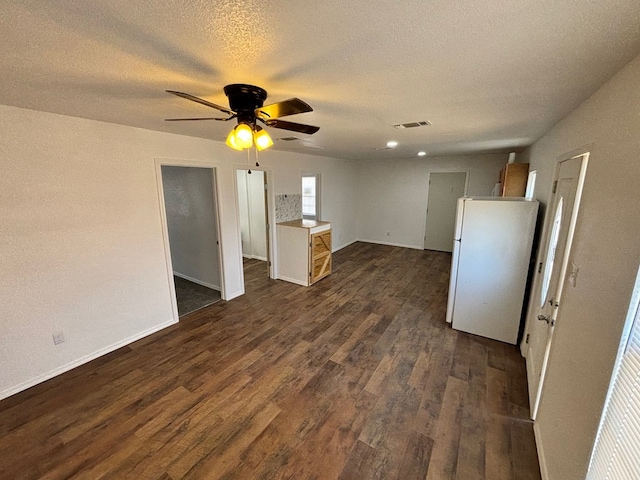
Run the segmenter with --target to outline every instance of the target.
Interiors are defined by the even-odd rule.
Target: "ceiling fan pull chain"
[[[258,149],[256,145],[255,152],[255,157],[256,163],[255,161],[255,166],[258,167],[260,166],[258,160]]]
[[[250,167],[250,148],[248,148],[247,151],[248,169],[248,174],[250,174],[252,173]]]

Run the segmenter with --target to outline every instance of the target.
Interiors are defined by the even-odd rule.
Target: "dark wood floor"
[[[540,479],[528,407],[524,362],[514,347],[451,330],[444,322],[450,254],[357,243],[334,254],[334,273],[310,288],[267,279],[262,261],[245,264],[247,294],[230,302],[219,302],[180,319],[180,323],[33,388],[0,402],[0,479],[126,478],[137,479],[424,479]]]

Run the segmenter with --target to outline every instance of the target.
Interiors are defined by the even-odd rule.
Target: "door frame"
[[[528,342],[530,330],[537,320],[536,312],[538,311],[543,277],[543,270],[553,225],[555,212],[551,211],[555,194],[554,186],[558,180],[563,162],[582,157],[574,201],[568,227],[567,238],[561,259],[560,278],[556,291],[561,293],[560,298],[566,287],[565,279],[572,247],[575,231],[589,160],[592,150],[592,144],[563,155],[557,158],[553,178],[551,183],[544,215],[544,225],[540,236],[542,240],[539,245],[535,265],[535,276],[527,310],[527,317],[525,331],[520,346],[523,357],[528,357]],[[535,400],[530,406],[530,419],[535,420],[544,389],[544,382],[546,375],[549,358],[553,344],[553,330],[546,346],[540,371],[537,392],[529,396]],[[527,376],[531,375],[530,360],[526,359]],[[561,315],[562,302],[556,312],[555,319]]]
[[[264,173],[264,179],[266,187],[265,192],[265,214],[267,237],[267,254],[268,274],[269,278],[275,279],[277,274],[276,267],[277,262],[275,244],[276,246],[275,209],[275,202],[273,172],[269,168],[257,167],[253,168],[245,164],[235,164],[233,167],[233,183],[236,218],[240,219],[240,211],[238,199],[237,171],[242,170],[260,171]],[[241,230],[240,223],[238,220],[237,225],[237,233],[240,243],[239,247],[240,265],[243,265],[243,257],[241,241]],[[241,268],[241,276],[244,294],[244,272]]]
[[[465,173],[465,182],[463,196],[467,196],[468,191],[469,177],[469,170],[447,170],[445,171],[429,171],[427,178],[427,184],[425,206],[425,213],[423,217],[424,221],[424,228],[422,249],[424,250],[425,246],[427,231],[427,219],[429,204],[430,185],[431,179],[432,174]]]
[[[170,292],[171,292],[171,304],[174,322],[179,322],[179,317],[177,304],[170,245],[163,183],[162,176],[162,167],[167,166],[182,167],[203,168],[212,169],[212,174],[213,196],[214,210],[216,217],[216,233],[218,240],[217,248],[218,252],[220,275],[220,292],[222,300],[227,300],[224,261],[222,245],[221,224],[220,218],[221,212],[220,199],[220,189],[218,179],[218,170],[219,164],[213,162],[193,160],[183,160],[159,158],[154,159],[156,175],[157,188],[160,212],[165,261]]]

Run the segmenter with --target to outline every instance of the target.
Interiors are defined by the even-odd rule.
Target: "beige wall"
[[[576,287],[566,285],[549,361],[549,368],[536,423],[538,446],[549,478],[555,480],[582,480],[585,475],[620,339],[640,257],[640,68],[639,56],[523,154],[519,161],[529,161],[538,174],[537,198],[544,203],[548,200],[557,160],[572,152],[587,150],[591,152],[570,260],[580,268]]]

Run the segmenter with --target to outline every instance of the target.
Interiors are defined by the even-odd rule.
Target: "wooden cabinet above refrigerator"
[[[500,173],[500,181],[501,187],[500,196],[505,197],[524,197],[526,189],[528,177],[529,167],[529,163],[511,163],[504,166]]]

